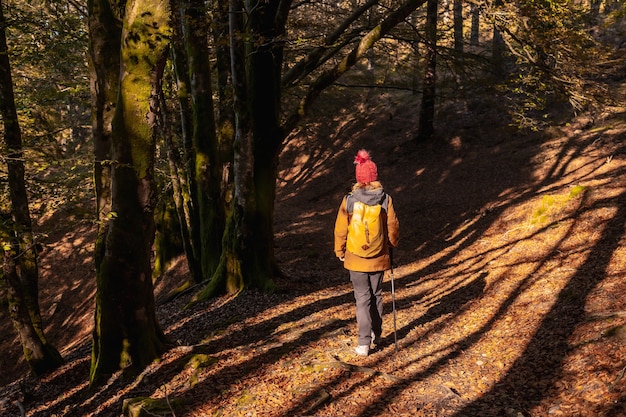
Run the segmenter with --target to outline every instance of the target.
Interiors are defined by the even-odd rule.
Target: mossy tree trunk
[[[208,286],[198,295],[199,300],[221,293],[235,293],[245,288],[257,288],[270,292],[274,287],[273,279],[278,272],[275,263],[273,248],[273,224],[275,188],[278,157],[283,137],[279,124],[280,104],[280,79],[283,57],[283,45],[278,40],[284,33],[284,25],[287,15],[287,2],[275,1],[242,1],[232,0],[230,6],[230,29],[232,82],[235,95],[234,99],[235,119],[234,162],[233,166],[234,180],[232,202],[223,238],[223,250],[219,267]]]
[[[3,267],[0,273],[0,278],[5,280],[9,313],[15,329],[19,337],[26,362],[34,376],[39,376],[57,368],[63,363],[63,359],[55,347],[48,343],[42,333],[42,329],[34,324],[31,312],[28,308],[20,281],[19,257],[17,248],[20,246],[14,241],[12,245],[5,239],[7,235],[6,230],[2,230],[0,241],[1,245],[0,254],[3,259]]]
[[[221,173],[221,165],[218,159],[218,145],[215,120],[208,45],[209,23],[205,2],[201,0],[187,0],[184,18],[185,40],[191,89],[193,122],[193,142],[195,153],[195,180],[197,188],[196,202],[199,215],[199,224],[201,248],[200,253],[203,277],[208,280],[218,268],[221,250],[221,238],[224,228],[224,211],[220,195]]]
[[[36,376],[56,368],[62,363],[62,358],[58,351],[46,341],[38,298],[38,270],[36,244],[33,233],[24,176],[25,171],[22,150],[22,142],[15,104],[5,28],[6,23],[0,1],[0,111],[4,126],[4,137],[8,176],[9,195],[12,221],[8,223],[3,222],[3,236],[1,240],[4,263],[3,274],[6,280],[10,314],[21,341],[26,361]]]
[[[172,0],[172,22],[173,30],[171,54],[176,81],[177,103],[179,108],[180,136],[180,141],[174,140],[174,133],[166,134],[166,138],[173,138],[170,142],[165,144],[168,148],[168,158],[170,162],[170,175],[177,177],[180,187],[177,191],[180,200],[179,205],[181,227],[184,232],[186,260],[193,281],[199,283],[203,281],[201,257],[201,236],[199,224],[199,211],[196,203],[197,197],[197,189],[195,177],[195,155],[193,143],[193,124],[190,87],[190,76],[188,68],[183,25],[183,18],[185,14],[186,4],[183,0]],[[183,161],[177,160],[179,154]]]
[[[246,65],[245,72],[248,85],[248,103],[250,114],[253,161],[253,196],[255,204],[255,211],[247,216],[248,227],[251,229],[256,242],[250,254],[254,272],[248,279],[248,284],[257,288],[265,289],[273,287],[272,278],[278,274],[274,254],[274,208],[278,160],[284,136],[280,126],[281,80],[281,73],[283,65],[283,44],[281,40],[284,36],[288,9],[283,1],[248,1],[248,10],[253,10],[248,17],[249,36],[246,46]]]
[[[101,261],[96,265],[97,276],[96,315],[90,381],[92,385],[97,385],[121,368],[129,367],[136,372],[142,370],[166,350],[167,341],[156,319],[150,259],[155,230],[154,220],[155,192],[153,173],[158,97],[171,34],[168,1],[128,0],[123,19],[119,93],[112,124],[111,216],[108,222]]]
[[[61,355],[42,335],[41,328],[36,327],[31,318],[32,317],[25,301],[24,292],[20,282],[17,244],[11,245],[4,239],[5,234],[3,230],[0,252],[3,258],[3,268],[0,272],[1,278],[6,281],[7,298],[10,316],[21,343],[25,360],[34,376],[40,376],[51,370],[58,368],[63,362]]]
[[[98,231],[95,248],[96,264],[100,262],[104,249],[104,238],[106,234],[108,218],[111,214],[111,148],[112,122],[118,95],[120,63],[120,51],[123,11],[118,7],[112,7],[112,3],[108,0],[88,0],[89,26],[89,47],[92,120],[92,133],[94,144],[94,183],[96,194],[96,211],[98,222]]]
[[[155,279],[163,274],[169,266],[170,261],[182,253],[186,254],[187,263],[192,281],[196,281],[197,277],[201,277],[201,271],[193,269],[196,263],[189,231],[188,214],[186,203],[185,194],[188,186],[186,173],[181,158],[181,149],[178,138],[174,137],[171,127],[172,123],[163,91],[160,92],[160,109],[159,113],[161,130],[164,138],[169,168],[169,178],[171,185],[171,190],[167,187],[161,191],[160,208],[156,213],[157,229],[155,248],[155,258],[153,275]]]
[[[176,194],[180,188],[177,178],[170,174],[171,188],[161,183],[156,187],[160,188],[158,202],[155,211],[155,218],[156,226],[155,241],[153,249],[153,268],[152,275],[154,283],[165,274],[172,264],[172,261],[185,252],[185,246],[189,241],[188,231],[180,223],[180,214],[178,210],[180,206],[180,196]]]

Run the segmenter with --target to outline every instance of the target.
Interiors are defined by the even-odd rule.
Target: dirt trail
[[[519,133],[506,126],[496,106],[470,100],[439,110],[440,129],[435,143],[415,144],[411,137],[416,125],[415,99],[399,92],[371,102],[355,99],[353,108],[331,115],[316,114],[287,145],[281,159],[276,210],[276,256],[287,277],[278,282],[280,291],[271,296],[248,292],[235,299],[222,298],[181,311],[185,298],[159,306],[160,319],[169,337],[180,345],[147,371],[141,380],[126,381],[118,374],[105,389],[92,394],[86,390],[94,288],[92,258],[93,226],[81,216],[69,223],[64,213],[42,223],[43,229],[57,224],[42,254],[42,305],[51,341],[62,349],[68,365],[36,383],[25,403],[29,416],[119,415],[122,399],[141,395],[184,400],[185,407],[175,415],[345,416],[544,416],[548,415],[615,416],[626,414],[625,345],[626,265],[626,179],[625,108],[612,107],[594,120],[583,117],[539,133]],[[356,332],[352,294],[347,274],[332,253],[332,227],[339,202],[353,182],[353,156],[361,146],[370,150],[379,169],[380,179],[394,197],[403,235],[395,257],[398,352],[394,349],[389,279],[386,279],[384,344],[365,359],[352,355]],[[1,363],[5,398],[17,399],[19,384],[7,384],[24,370],[4,310],[0,316],[3,355]],[[159,296],[185,277],[184,262],[179,262],[157,284]],[[187,363],[193,354],[204,354],[204,366],[195,369]],[[0,416],[15,414],[15,405],[0,402]]]

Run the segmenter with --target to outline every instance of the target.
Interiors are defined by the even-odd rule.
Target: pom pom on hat
[[[371,159],[369,154],[367,150],[362,149],[360,150],[359,150],[355,158],[354,163],[356,164],[360,164],[365,162]]]
[[[369,183],[377,180],[378,175],[377,170],[377,165],[371,160],[370,153],[363,149],[358,151],[354,161],[356,165],[355,175],[356,177],[356,181],[360,183]]]

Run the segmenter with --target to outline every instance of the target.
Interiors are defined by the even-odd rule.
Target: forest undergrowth
[[[152,414],[184,416],[420,416],[456,417],[626,416],[626,200],[626,111],[623,85],[614,87],[615,103],[592,115],[583,114],[534,132],[519,131],[509,126],[498,104],[472,96],[438,108],[436,138],[427,143],[415,143],[412,136],[417,126],[417,99],[406,92],[385,93],[375,98],[362,95],[349,108],[319,107],[305,125],[290,137],[281,157],[276,206],[276,256],[285,276],[277,282],[279,290],[272,296],[251,291],[189,306],[190,294],[169,300],[169,293],[188,279],[183,259],[177,259],[155,283],[160,323],[175,347],[136,378],[116,373],[104,387],[90,391],[88,380],[95,286],[93,258],[94,227],[90,198],[39,216],[37,229],[46,235],[40,259],[42,311],[50,341],[59,348],[66,361],[62,368],[38,380],[27,376],[17,339],[4,308],[0,313],[0,385],[0,416],[38,416],[119,416],[124,403],[132,409],[134,398],[152,397],[165,411]],[[354,302],[347,273],[332,252],[332,231],[338,205],[354,180],[353,158],[359,148],[370,150],[385,189],[393,196],[401,227],[401,245],[395,252],[395,269],[385,277],[383,342],[366,358],[353,355],[356,338]],[[395,290],[395,317],[391,292],[392,276]]]

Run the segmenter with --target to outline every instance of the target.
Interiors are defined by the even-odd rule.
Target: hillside
[[[160,320],[168,336],[179,345],[135,380],[116,374],[104,388],[92,393],[87,389],[94,290],[92,249],[94,233],[89,204],[42,218],[38,227],[48,233],[41,261],[42,308],[50,341],[60,348],[68,364],[39,381],[21,377],[25,369],[5,310],[0,312],[0,370],[0,416],[19,416],[18,399],[31,416],[119,416],[124,399],[143,396],[166,399],[176,416],[483,416],[620,416],[626,414],[626,240],[626,108],[613,105],[592,116],[582,115],[539,132],[520,132],[509,127],[497,103],[470,98],[437,109],[438,136],[428,144],[411,140],[417,124],[416,99],[404,92],[392,92],[375,99],[357,95],[348,109],[318,109],[305,126],[290,138],[281,158],[276,209],[276,256],[285,274],[275,295],[247,292],[235,298],[224,297],[181,311],[189,296],[158,305]],[[370,150],[386,190],[392,194],[401,225],[401,245],[396,252],[394,274],[397,350],[394,341],[394,317],[392,313],[391,274],[385,278],[384,344],[365,359],[351,354],[356,338],[353,299],[347,273],[332,254],[332,226],[341,198],[353,183],[353,155],[362,147]],[[157,299],[162,301],[169,290],[185,280],[184,262],[180,259],[157,283]],[[624,86],[615,86],[615,98],[624,97]]]

